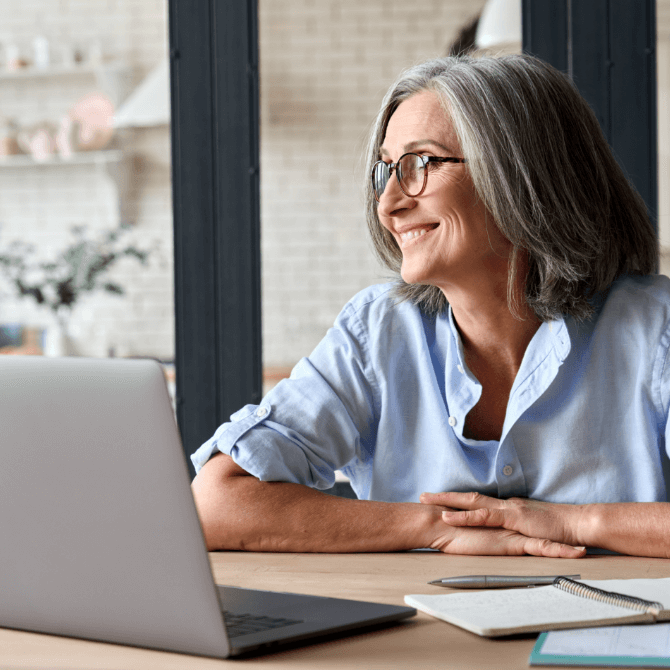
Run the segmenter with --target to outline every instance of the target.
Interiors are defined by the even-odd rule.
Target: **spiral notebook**
[[[590,580],[575,581],[562,576],[551,585],[532,588],[512,589],[431,595],[405,595],[405,603],[430,615],[482,636],[493,637],[550,630],[639,623],[650,623],[670,619],[670,579]]]

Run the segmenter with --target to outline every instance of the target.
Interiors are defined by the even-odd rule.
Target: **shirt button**
[[[457,367],[458,371],[462,374],[464,374],[464,370],[462,366],[459,364]]]
[[[260,418],[265,416],[268,412],[268,411],[266,408],[262,407],[259,408],[258,408],[256,412],[255,411],[256,416]]]
[[[453,427],[454,426],[456,425],[457,421],[457,420],[454,416],[450,416],[448,420],[449,425]]]
[[[510,476],[513,472],[513,467],[510,465],[505,465],[503,469],[503,474],[507,476]]]

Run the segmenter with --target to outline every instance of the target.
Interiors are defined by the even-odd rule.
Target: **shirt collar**
[[[457,351],[458,363],[465,368],[465,360],[462,341],[453,316],[453,311],[451,306],[449,303],[448,308],[448,313],[449,323],[452,335],[453,338],[457,346]]]
[[[571,351],[572,343],[568,326],[565,317],[561,316],[556,319],[542,323],[528,346],[522,367],[526,367],[526,362],[534,367],[550,352],[548,351],[553,348],[562,364]],[[457,346],[458,363],[466,370],[465,360],[462,341],[455,322],[451,305],[448,305],[448,311],[449,323],[454,340]],[[526,358],[537,359],[527,361]]]

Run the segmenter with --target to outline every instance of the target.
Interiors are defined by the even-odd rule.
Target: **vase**
[[[54,357],[72,356],[77,355],[73,341],[69,333],[67,319],[61,315],[57,315],[52,323],[47,329],[45,337],[44,350],[44,355]]]

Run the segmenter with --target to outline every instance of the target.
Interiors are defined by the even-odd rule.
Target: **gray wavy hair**
[[[508,303],[513,314],[520,316],[514,288],[521,253],[528,255],[524,299],[542,322],[569,314],[579,321],[592,315],[591,297],[607,289],[622,274],[649,274],[655,272],[659,246],[643,200],[631,185],[612,154],[592,110],[566,76],[543,61],[523,54],[497,58],[445,57],[426,62],[404,71],[386,94],[369,139],[367,154],[367,176],[378,159],[390,117],[402,102],[418,92],[431,91],[439,97],[454,126],[476,190],[500,231],[514,245],[509,260]],[[402,254],[392,235],[379,221],[370,178],[366,192],[366,216],[374,247],[382,263],[397,275],[395,294],[418,305],[429,315],[441,312],[447,301],[439,287],[405,283],[400,276]]]

